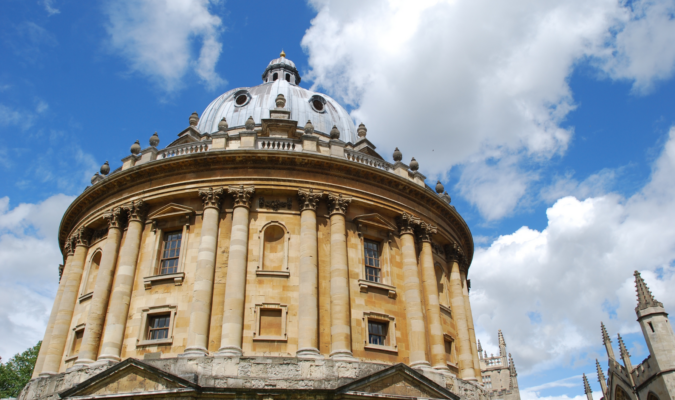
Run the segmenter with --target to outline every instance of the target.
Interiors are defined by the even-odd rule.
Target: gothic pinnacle
[[[636,308],[635,307],[636,312],[651,307],[663,307],[663,304],[655,299],[641,276],[640,272],[636,270],[634,273],[637,296],[638,300],[638,304]]]
[[[607,385],[605,377],[602,369],[597,359],[596,360],[596,367],[598,378],[599,383],[600,383],[603,396],[607,397]]]
[[[509,367],[511,374],[511,376],[517,376],[517,372],[516,369],[515,364],[511,355],[511,353],[508,354]]]
[[[629,358],[631,356],[626,348],[622,338],[619,333],[618,335],[617,333],[619,346],[620,352],[620,354],[622,358],[627,357]]]
[[[592,393],[588,380],[584,372],[583,377],[584,387],[585,393],[587,396],[588,400],[593,400]]]

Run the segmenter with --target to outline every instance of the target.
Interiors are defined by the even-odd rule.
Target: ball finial
[[[246,130],[251,131],[254,129],[255,125],[255,123],[252,117],[253,116],[250,116],[245,123],[245,126]]]
[[[314,127],[310,120],[308,120],[304,128],[304,132],[309,135],[314,133]]]
[[[227,122],[225,117],[224,116],[218,124],[218,130],[221,132],[223,132],[227,130],[229,126]]]
[[[284,108],[286,103],[286,101],[284,95],[280,93],[276,98],[275,102],[277,108]]]
[[[395,148],[395,150],[393,154],[393,157],[394,161],[399,162],[402,160],[402,154],[398,148]]]
[[[419,163],[415,160],[414,156],[411,161],[409,166],[412,171],[417,171],[419,168]]]
[[[107,175],[110,171],[110,167],[108,161],[104,161],[106,162],[101,166],[100,171],[101,174],[103,175]]]
[[[194,126],[193,127],[197,125],[199,121],[199,117],[197,112],[193,112],[190,116],[189,118],[189,122],[190,126]]]
[[[330,138],[336,140],[338,140],[340,137],[340,133],[336,125],[334,125],[330,132]]]
[[[438,194],[442,194],[444,192],[444,188],[443,184],[439,181],[438,180],[435,189]]]
[[[367,129],[363,123],[361,123],[358,128],[357,131],[359,138],[365,138],[367,133]]]
[[[133,155],[135,155],[139,154],[141,150],[141,146],[140,145],[139,140],[138,140],[131,146],[130,151]]]
[[[149,142],[150,146],[155,147],[159,144],[160,140],[156,131],[154,133],[149,140]]]

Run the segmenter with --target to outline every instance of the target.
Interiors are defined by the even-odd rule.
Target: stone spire
[[[585,372],[583,375],[584,389],[588,400],[593,400],[592,393],[588,380],[585,374]]]
[[[517,372],[516,369],[515,364],[511,355],[511,353],[509,353],[508,356],[509,364],[510,376],[514,377],[517,376]]]
[[[640,272],[636,270],[634,273],[637,296],[638,300],[638,304],[636,308],[635,307],[636,312],[651,307],[659,307],[663,308],[663,304],[657,301],[654,297],[641,276]]]
[[[599,383],[600,383],[602,392],[604,397],[608,398],[607,387],[607,383],[602,369],[597,359],[596,360],[596,367],[598,379]]]
[[[613,351],[611,340],[608,334],[604,325],[605,324],[601,322],[601,329],[603,340],[603,342],[605,346],[607,354],[610,359],[615,360],[615,357]]]
[[[501,330],[499,330],[498,333],[498,339],[499,343],[500,355],[502,357],[506,357],[506,344]]]
[[[631,384],[635,384],[632,381],[632,375],[631,373],[633,369],[632,364],[630,359],[630,355],[626,348],[624,343],[620,335],[621,334],[617,334],[621,358],[622,358],[625,367],[631,380]]]
[[[483,351],[482,346],[479,339],[477,341],[477,351],[480,359],[484,358],[483,357]]]

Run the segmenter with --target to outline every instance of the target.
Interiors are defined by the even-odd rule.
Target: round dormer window
[[[309,100],[309,102],[313,110],[319,113],[321,113],[325,112],[325,108],[326,100],[322,97],[317,95],[313,95]]]
[[[234,100],[235,104],[237,107],[241,107],[245,105],[250,101],[251,97],[248,91],[242,90],[234,94]]]

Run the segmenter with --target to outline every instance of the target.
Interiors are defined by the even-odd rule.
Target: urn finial
[[[334,125],[330,132],[330,138],[336,140],[338,140],[340,137],[340,133],[336,125]]]
[[[399,162],[402,160],[402,154],[398,148],[395,148],[395,150],[393,154],[393,157],[394,161]]]
[[[443,184],[442,184],[439,179],[436,184],[435,189],[438,194],[442,194],[444,192],[444,188]]]
[[[363,123],[361,123],[358,128],[357,131],[359,138],[365,138],[367,133],[367,129]]]
[[[194,112],[190,115],[189,120],[189,124],[194,127],[198,124],[199,120],[199,116],[198,116],[197,112]]]
[[[107,175],[110,171],[110,167],[108,161],[104,161],[106,162],[101,166],[100,171],[101,174],[103,175]]]
[[[131,146],[130,151],[133,155],[135,155],[139,154],[141,150],[141,146],[140,145],[139,140],[135,140],[137,141]]]
[[[415,160],[414,156],[411,161],[409,166],[412,171],[417,171],[419,168],[419,163]]]
[[[149,142],[150,146],[155,147],[159,144],[160,140],[158,136],[157,132],[153,132],[155,133],[150,137]]]
[[[229,126],[227,122],[225,117],[224,116],[218,124],[218,128],[219,132],[223,132],[227,130]]]
[[[277,108],[284,108],[286,103],[286,100],[283,94],[279,93],[277,97],[276,98],[275,103]]]
[[[245,123],[245,126],[246,130],[251,131],[254,129],[255,125],[255,123],[252,117],[253,116],[250,116]]]
[[[305,135],[306,134],[313,134],[314,132],[314,127],[310,120],[308,120],[304,128]]]

